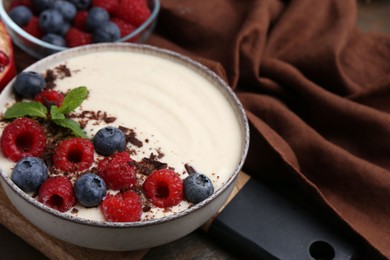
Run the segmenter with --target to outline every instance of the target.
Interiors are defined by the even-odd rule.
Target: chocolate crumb
[[[188,173],[189,174],[196,173],[195,169],[187,163],[184,165],[186,170]]]
[[[74,208],[71,210],[72,215],[73,214],[76,214],[80,211],[78,209]]]

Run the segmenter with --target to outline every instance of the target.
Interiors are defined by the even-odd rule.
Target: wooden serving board
[[[77,246],[57,239],[38,229],[19,213],[9,200],[2,187],[0,185],[0,223],[46,256],[51,259],[133,259],[141,259],[148,251],[148,249],[125,252],[116,252],[96,250]],[[244,173],[240,173],[235,187],[228,201],[225,205],[233,198],[244,185],[249,178],[249,176]],[[213,217],[209,222],[204,225],[202,229],[207,230],[208,226],[212,221]]]

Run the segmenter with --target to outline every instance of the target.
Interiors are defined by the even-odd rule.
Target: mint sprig
[[[27,116],[33,117],[37,117],[46,119],[47,115],[47,109],[44,105],[39,102],[18,102],[9,108],[7,110],[4,115],[4,119],[9,119]]]
[[[7,119],[17,118],[26,116],[33,117],[37,117],[45,119],[50,119],[57,125],[71,130],[75,136],[80,137],[86,138],[86,135],[77,122],[71,119],[66,118],[65,114],[70,112],[79,107],[88,94],[87,88],[83,86],[71,90],[65,97],[60,107],[51,106],[50,111],[50,117],[46,116],[48,112],[46,107],[39,102],[31,101],[33,102],[16,102],[12,107],[8,108],[4,115],[4,118]]]

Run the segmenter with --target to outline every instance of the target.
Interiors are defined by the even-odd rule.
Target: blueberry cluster
[[[71,27],[76,15],[79,10],[89,11],[86,20],[86,31],[92,35],[92,42],[96,43],[103,42],[112,42],[118,40],[121,35],[119,27],[115,23],[111,22],[109,13],[104,9],[100,7],[93,7],[89,9],[91,5],[91,0],[32,0],[31,2],[33,7],[31,11],[27,6],[16,6],[10,10],[9,15],[14,22],[21,27],[25,27],[36,13],[38,16],[38,23],[39,29],[43,34],[42,40],[55,45],[66,47],[67,43],[65,38],[66,34]]]

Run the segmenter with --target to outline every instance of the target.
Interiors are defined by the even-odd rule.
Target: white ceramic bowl
[[[38,58],[42,58],[57,52],[69,49],[68,47],[63,47],[54,45],[37,38],[31,35],[18,26],[9,16],[8,13],[12,0],[0,0],[0,16],[6,27],[14,43],[24,51],[33,57]],[[135,42],[142,43],[147,40],[155,27],[160,9],[160,0],[147,0],[151,11],[150,17],[134,31],[118,40],[117,42]]]
[[[47,207],[29,196],[16,186],[5,172],[1,171],[1,183],[7,195],[18,211],[36,226],[56,238],[84,247],[105,250],[112,250],[116,251],[133,250],[152,247],[167,243],[182,237],[196,229],[209,220],[221,207],[225,203],[235,184],[237,177],[246,157],[249,144],[249,130],[247,120],[242,106],[228,85],[214,73],[202,65],[174,52],[145,45],[120,43],[116,44],[99,44],[70,49],[50,56],[37,62],[26,69],[41,72],[61,62],[65,62],[70,58],[87,53],[95,53],[107,50],[123,52],[135,52],[144,55],[153,55],[176,63],[189,69],[211,83],[211,87],[215,89],[228,103],[232,110],[238,125],[239,135],[235,137],[241,141],[238,161],[224,184],[205,200],[179,213],[162,218],[136,222],[129,222],[119,223],[89,220],[65,214]],[[13,80],[0,95],[0,105],[4,107],[12,92]]]

